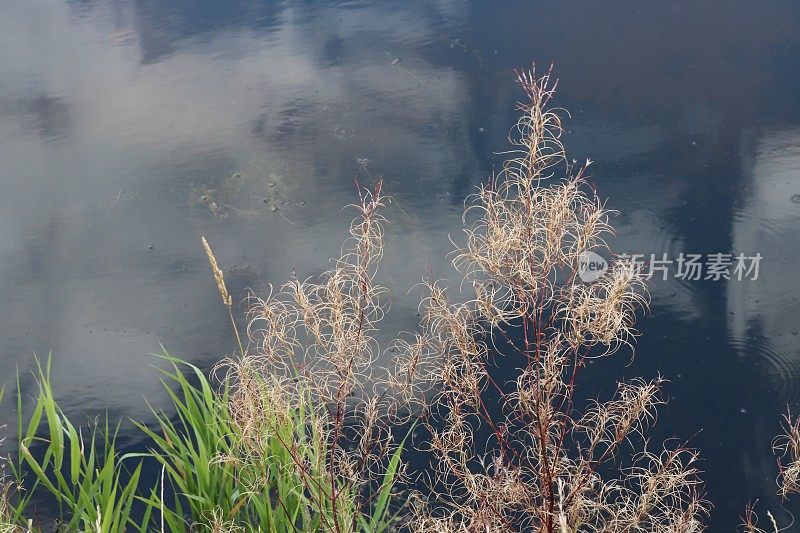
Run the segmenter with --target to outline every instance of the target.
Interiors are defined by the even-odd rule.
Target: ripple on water
[[[351,138],[355,136],[355,130],[349,126],[343,125],[337,125],[332,131],[333,136],[339,139],[347,139]]]
[[[770,239],[784,239],[796,237],[796,229],[797,215],[791,216],[776,216],[776,213],[762,214],[748,210],[747,209],[738,210],[733,213],[732,221],[737,227],[746,228],[749,234],[757,233],[759,243],[765,238]],[[791,202],[795,202],[794,195]],[[798,202],[800,202],[800,195],[795,195],[799,197]]]
[[[771,394],[778,400],[794,404],[800,401],[800,352],[776,347],[768,338],[752,334],[745,339],[730,339],[731,346],[740,354],[752,359],[754,364],[763,369],[763,373]]]
[[[692,250],[686,250],[684,240],[678,236],[665,224],[637,224],[635,231],[625,236],[625,251],[631,253],[644,254],[643,261],[645,270],[650,268],[649,262],[652,254],[654,260],[658,261],[662,260],[664,254],[669,262],[665,280],[662,271],[655,270],[652,278],[648,283],[648,288],[656,301],[661,305],[666,305],[680,310],[682,314],[690,313],[695,307],[695,300],[698,296],[699,285],[697,281],[678,278],[678,260],[681,254],[696,253]]]

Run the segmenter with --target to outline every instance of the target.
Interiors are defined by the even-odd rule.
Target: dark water
[[[390,209],[386,274],[395,289],[393,327],[412,327],[416,302],[404,292],[430,266],[446,275],[447,234],[457,231],[462,200],[498,163],[518,95],[511,68],[553,61],[562,84],[558,103],[572,112],[566,143],[573,157],[594,159],[593,180],[612,208],[620,209],[616,249],[638,253],[762,253],[758,281],[653,281],[651,315],[643,319],[637,359],[618,371],[625,376],[664,374],[671,399],[655,430],[659,436],[682,436],[702,450],[715,531],[731,531],[747,500],[755,499],[787,521],[776,500],[771,442],[786,404],[800,412],[800,34],[800,5],[795,1],[733,2],[539,2],[535,1],[259,2],[252,0],[4,0],[0,5],[0,371],[9,383],[17,366],[26,374],[34,353],[53,353],[57,389],[66,410],[76,414],[104,409],[138,418],[146,416],[143,397],[164,406],[151,355],[162,343],[176,354],[207,366],[234,346],[199,243],[200,234],[210,239],[238,296],[297,272],[317,273],[337,251],[349,217],[340,208],[354,199],[353,179],[383,177],[395,203]]]

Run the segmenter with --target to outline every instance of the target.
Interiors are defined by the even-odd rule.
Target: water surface
[[[571,111],[566,140],[571,156],[594,159],[592,178],[611,207],[620,210],[615,249],[639,253],[761,253],[764,257],[757,282],[653,281],[651,313],[640,322],[643,335],[633,364],[612,369],[626,376],[664,374],[671,399],[655,430],[659,436],[682,436],[702,450],[710,498],[715,506],[712,531],[731,531],[748,498],[778,511],[770,444],[786,404],[800,412],[800,236],[800,114],[800,5],[792,1],[622,2],[333,1],[299,2],[140,0],[3,0],[0,11],[0,370],[9,382],[16,368],[29,371],[33,353],[52,353],[58,393],[69,412],[146,416],[143,397],[164,406],[151,355],[162,343],[174,353],[207,367],[234,347],[200,244],[200,234],[210,238],[238,298],[291,275],[319,273],[336,252],[350,216],[340,208],[354,200],[353,178],[369,184],[381,175],[395,202],[385,213],[390,219],[385,277],[394,289],[392,328],[413,327],[416,302],[405,292],[428,268],[447,276],[448,234],[457,232],[462,201],[498,165],[518,94],[512,68],[554,61],[561,88],[558,104]]]

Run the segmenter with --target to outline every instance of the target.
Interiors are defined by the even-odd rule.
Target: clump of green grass
[[[389,502],[401,447],[388,462],[381,491],[368,513],[358,514],[353,508],[328,504],[332,489],[326,484],[326,444],[309,414],[308,397],[294,409],[272,410],[274,434],[264,435],[262,452],[256,455],[230,413],[230,387],[216,388],[199,368],[165,353],[161,356],[171,367],[163,372],[163,382],[171,400],[175,415],[153,410],[156,421],[153,425],[134,423],[152,442],[148,452],[120,455],[115,444],[119,427],[105,420],[88,430],[74,425],[59,407],[52,390],[49,364],[37,367],[36,379],[37,395],[27,424],[20,417],[18,461],[12,468],[12,478],[4,478],[0,495],[0,532],[47,531],[47,527],[35,524],[24,515],[35,495],[48,497],[57,509],[59,531],[117,532],[122,531],[268,531],[272,532],[327,531],[336,520],[332,514],[347,512],[357,525],[355,531],[382,532],[390,525]],[[145,486],[141,476],[144,461],[155,461],[161,468],[161,476],[154,486]],[[306,465],[305,478],[295,472],[296,461]],[[14,489],[25,478],[31,482],[24,492]],[[18,410],[23,408],[18,394]]]
[[[12,522],[18,522],[37,490],[44,490],[55,501],[62,530],[70,531],[122,531],[128,528],[136,528],[131,512],[135,501],[142,467],[141,463],[124,465],[115,445],[119,424],[112,427],[106,419],[86,432],[72,423],[60,408],[53,394],[50,376],[49,359],[46,366],[37,365],[36,383],[38,391],[32,413],[26,425],[19,419],[19,460],[14,469],[15,478],[21,483],[27,470],[35,481],[19,498],[10,514]],[[21,396],[18,392],[18,412],[22,413]],[[145,524],[149,518],[146,514],[141,520]]]

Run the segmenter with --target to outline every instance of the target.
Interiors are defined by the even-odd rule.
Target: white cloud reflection
[[[34,2],[11,0],[0,7],[0,139],[5,150],[0,207],[0,275],[5,293],[2,370],[29,366],[32,352],[53,350],[58,384],[68,409],[103,406],[137,416],[141,393],[153,399],[159,389],[147,355],[161,342],[181,356],[209,361],[229,348],[198,241],[200,233],[208,234],[223,263],[240,269],[240,287],[284,280],[295,267],[300,274],[323,270],[345,233],[348,220],[339,209],[354,199],[351,178],[359,173],[358,158],[371,160],[369,171],[386,173],[388,191],[397,197],[398,208],[392,208],[386,271],[395,289],[395,327],[408,329],[414,322],[415,301],[404,291],[419,280],[429,260],[436,271],[445,272],[441,251],[448,249],[447,234],[460,220],[451,191],[472,157],[464,147],[466,83],[456,71],[429,64],[417,48],[442,30],[428,19],[431,9],[457,26],[464,3],[454,2],[386,8],[379,4],[330,6],[312,13],[290,6],[278,11],[266,29],[232,26],[170,42],[163,55],[142,62],[145,40],[159,29],[130,3],[101,2],[81,11],[62,1]],[[219,191],[242,203],[231,207],[247,213],[260,208],[258,217],[245,217],[232,208],[217,218],[211,210],[191,204],[194,190],[219,187],[222,179],[237,172],[244,173],[250,195],[271,193],[269,182],[293,205],[280,205],[282,218],[239,191]],[[36,98],[56,103],[57,112],[36,110]],[[48,135],[47,120],[61,120],[57,135]],[[424,198],[421,207],[405,198]]]

